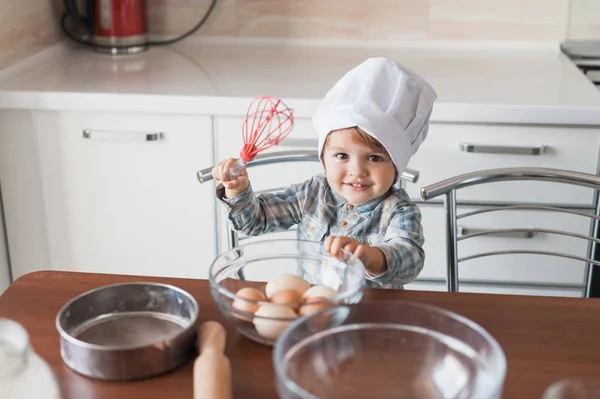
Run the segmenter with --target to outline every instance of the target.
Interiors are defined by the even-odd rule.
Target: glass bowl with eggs
[[[362,299],[365,271],[362,262],[350,252],[343,252],[339,258],[335,258],[323,252],[320,243],[293,239],[273,239],[266,241],[256,241],[237,247],[218,256],[212,264],[209,271],[209,278],[211,294],[225,318],[234,325],[240,333],[257,342],[271,346],[290,324],[300,317],[309,315],[333,305],[358,303]]]

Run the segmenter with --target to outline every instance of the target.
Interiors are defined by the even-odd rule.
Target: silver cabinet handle
[[[492,229],[485,229],[471,228],[459,225],[457,226],[458,232],[458,237],[473,236],[500,237],[505,238],[523,238],[530,239],[535,237],[539,233],[533,228],[525,228],[503,229],[498,230]]]
[[[95,130],[85,129],[82,133],[84,139],[90,139],[110,141],[157,141],[163,139],[164,136],[162,132],[153,133],[137,132],[108,131],[106,130]]]
[[[542,145],[534,147],[522,147],[506,146],[484,145],[479,145],[467,143],[460,143],[460,147],[461,151],[473,153],[484,153],[499,154],[522,155],[531,155],[536,156],[541,155],[546,151],[546,146]]]

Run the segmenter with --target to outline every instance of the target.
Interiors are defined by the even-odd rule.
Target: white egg
[[[311,298],[316,297],[320,297],[329,298],[334,296],[338,294],[338,292],[330,287],[322,285],[315,285],[304,292],[302,296],[305,300]]]
[[[276,339],[291,323],[293,319],[297,318],[297,314],[289,307],[285,306],[270,304],[262,304],[254,315],[253,323],[258,333],[262,336],[268,339]],[[288,318],[291,320],[271,320],[267,318]]]
[[[301,277],[296,275],[290,274],[282,274],[275,277],[268,281],[265,288],[265,293],[269,299],[275,292],[282,290],[294,290],[301,294],[301,295],[310,288],[309,283]]]

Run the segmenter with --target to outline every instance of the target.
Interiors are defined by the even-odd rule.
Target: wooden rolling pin
[[[215,321],[208,321],[200,326],[198,336],[198,346],[200,352],[194,363],[193,377],[194,395],[194,399],[232,399],[231,374],[230,361],[224,353],[226,336],[225,331],[222,325]]]

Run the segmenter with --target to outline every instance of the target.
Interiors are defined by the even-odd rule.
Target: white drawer
[[[469,260],[459,263],[459,279],[482,281],[531,282],[543,284],[582,284],[584,280],[585,263],[580,261],[557,257],[540,255],[514,254],[510,255],[498,255]],[[513,210],[488,213],[459,220],[459,226],[478,229],[511,228],[521,228],[534,227],[563,230],[581,234],[589,234],[590,220],[584,217],[543,211],[523,211]],[[561,252],[586,257],[587,241],[558,235],[541,233],[532,238],[477,237],[458,242],[458,258],[477,253],[500,250],[535,250]],[[426,259],[424,269],[418,278],[446,278],[446,248],[444,211],[441,206],[431,205],[422,205],[424,235],[426,239],[425,246]],[[457,213],[461,214],[474,209],[460,206]]]
[[[478,170],[512,167],[539,167],[565,169],[596,174],[598,165],[598,152],[600,145],[600,130],[596,129],[575,127],[557,127],[489,125],[432,124],[428,137],[409,163],[409,167],[420,171],[420,179],[417,185],[408,185],[407,189],[413,198],[419,198],[418,192],[419,188],[453,176]],[[484,186],[466,188],[456,193],[459,201],[508,202],[538,202],[568,204],[592,204],[593,194],[592,189],[542,182],[503,182]],[[544,146],[543,154],[537,155],[509,154],[516,151],[515,147],[531,149]],[[500,151],[500,153],[486,152],[469,152],[461,149],[466,143],[474,146],[476,150],[491,151]]]
[[[534,288],[502,286],[480,285],[463,284],[460,288],[461,292],[483,293],[490,294],[530,295],[541,296],[572,297],[582,297],[582,290],[561,289],[547,288]],[[435,283],[415,281],[405,286],[405,290],[436,291],[447,291],[445,283]]]

